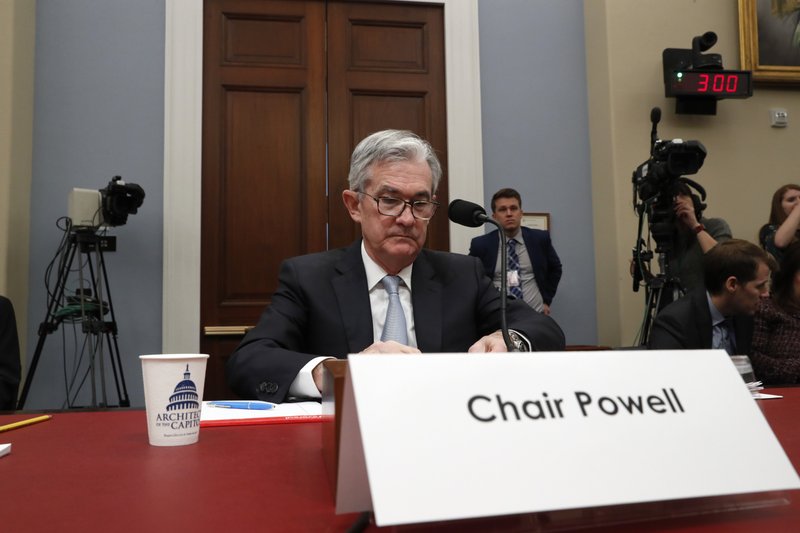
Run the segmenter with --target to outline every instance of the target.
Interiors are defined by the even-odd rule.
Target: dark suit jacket
[[[20,354],[16,321],[12,304],[7,298],[0,296],[0,410],[14,410],[16,406],[17,396],[21,373]]]
[[[550,305],[555,295],[557,287],[562,275],[562,265],[558,256],[552,245],[549,232],[522,227],[522,236],[531,261],[536,282],[545,304]],[[497,262],[500,239],[498,229],[487,234],[473,239],[470,246],[469,255],[477,257],[482,261],[486,274],[493,279]]]
[[[649,349],[712,349],[712,324],[705,289],[693,291],[667,306],[658,314],[654,320],[648,345]],[[749,356],[752,341],[754,326],[753,317],[747,316],[734,316],[733,322],[736,339],[736,353]]]
[[[281,402],[297,374],[306,363],[318,355],[344,358],[350,353],[360,352],[373,343],[372,315],[364,265],[361,256],[361,244],[359,240],[348,248],[296,257],[282,262],[278,288],[255,328],[249,331],[226,365],[228,384],[241,397]],[[423,249],[415,261],[412,273],[412,300],[418,348],[423,352],[464,352],[479,338],[500,329],[500,295],[486,276],[478,261],[467,256]],[[523,303],[510,301],[508,305],[508,326],[526,335],[538,351],[563,350],[565,342],[563,332],[552,319],[534,311]]]

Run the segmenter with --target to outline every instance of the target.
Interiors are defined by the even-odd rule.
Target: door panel
[[[289,257],[349,244],[361,234],[342,205],[341,191],[346,188],[350,154],[356,143],[371,132],[386,128],[409,129],[430,140],[446,167],[443,13],[441,6],[353,3],[318,0],[295,1],[265,0],[205,0],[204,39],[201,295],[201,349],[209,355],[205,399],[233,397],[224,379],[224,364],[248,327],[253,326],[277,287],[279,263]],[[441,209],[430,226],[428,246],[448,249],[446,209]],[[443,182],[438,197],[446,205],[448,188]]]
[[[411,130],[430,141],[446,170],[446,119],[443,10],[441,6],[353,3],[330,1],[328,9],[328,57],[329,139],[330,151],[329,178],[331,191],[346,190],[350,155],[356,144],[370,133],[387,128]],[[330,248],[345,246],[360,236],[360,229],[349,217],[338,194],[330,196]],[[448,220],[446,215],[447,183],[443,179],[437,196],[443,206],[429,225],[427,247],[449,250]]]
[[[324,148],[325,140],[325,115],[324,2],[209,0],[205,2],[204,39],[203,170],[201,297],[201,349],[210,355],[205,398],[231,397],[224,380],[224,363],[248,326],[253,326],[276,288],[279,263],[284,258],[326,248],[327,209]]]

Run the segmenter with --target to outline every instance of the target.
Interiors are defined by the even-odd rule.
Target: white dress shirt
[[[516,239],[515,249],[517,254],[520,266],[520,270],[518,274],[523,294],[523,300],[538,312],[542,312],[544,307],[544,302],[533,271],[532,260],[525,244],[520,227],[512,237],[508,237],[507,240]],[[500,254],[507,254],[507,248],[503,250],[503,245],[502,238],[499,238],[499,245],[498,256],[495,267],[494,278],[494,284],[499,290],[501,282],[500,276],[501,272],[501,263],[502,259]]]

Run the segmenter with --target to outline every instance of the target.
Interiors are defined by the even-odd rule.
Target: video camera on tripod
[[[661,109],[656,107],[651,110],[651,120],[650,158],[635,169],[632,176],[634,208],[639,218],[636,246],[633,250],[633,289],[636,293],[644,280],[646,288],[647,306],[642,331],[642,341],[646,342],[649,335],[649,327],[658,310],[665,304],[681,296],[683,292],[680,281],[670,270],[670,256],[674,251],[674,241],[676,234],[676,216],[674,208],[675,196],[695,190],[700,196],[693,199],[697,212],[706,207],[702,202],[706,197],[706,192],[702,186],[685,176],[697,173],[703,164],[707,151],[701,142],[694,140],[685,141],[680,139],[662,140],[657,138],[657,126],[661,117]],[[645,219],[650,235],[656,243],[655,251],[658,255],[659,273],[654,276],[649,267],[653,252],[643,237]],[[668,297],[662,298],[665,293]]]
[[[115,176],[104,189],[95,190],[74,188],[68,195],[68,221],[63,229],[64,235],[46,273],[45,282],[48,297],[46,315],[38,330],[38,340],[17,405],[17,409],[23,409],[48,335],[56,331],[63,322],[81,324],[81,331],[86,337],[84,344],[89,353],[76,356],[77,361],[86,361],[87,368],[79,370],[77,362],[72,376],[65,384],[67,390],[66,407],[74,407],[82,385],[88,380],[91,387],[91,407],[110,407],[106,389],[105,360],[107,356],[111,366],[119,407],[128,407],[130,403],[124,377],[117,339],[117,326],[103,252],[115,250],[115,240],[97,230],[126,224],[128,214],[136,214],[146,194],[141,186],[123,182],[120,176]],[[57,277],[54,287],[50,286],[50,277],[54,271]],[[78,288],[67,289],[75,282]],[[96,390],[99,383],[100,396]]]
[[[707,151],[701,142],[694,140],[684,141],[680,139],[662,140],[657,138],[657,125],[660,120],[661,110],[657,107],[651,111],[651,120],[652,124],[650,158],[636,168],[632,175],[634,208],[640,220],[647,219],[650,233],[656,242],[656,253],[672,253],[672,240],[675,230],[675,215],[673,207],[675,196],[688,187],[698,192],[701,200],[705,200],[706,192],[702,186],[684,175],[695,174],[702,167]],[[638,290],[638,284],[634,284],[634,291]],[[706,208],[701,203],[700,208]]]

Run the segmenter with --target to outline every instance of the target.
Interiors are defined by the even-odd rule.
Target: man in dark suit
[[[703,257],[705,288],[693,291],[682,298],[668,305],[659,313],[654,321],[648,344],[650,349],[724,349],[730,354],[749,355],[753,332],[753,318],[761,298],[768,297],[770,276],[775,262],[765,251],[755,244],[740,239],[732,239],[720,243],[709,250]]]
[[[558,256],[552,245],[549,232],[522,227],[521,195],[514,189],[504,188],[494,194],[491,201],[492,216],[502,227],[507,237],[508,249],[508,290],[510,295],[522,299],[536,310],[549,315],[550,307],[562,275],[562,265]],[[472,239],[469,254],[482,260],[486,274],[494,279],[495,286],[500,287],[500,257],[499,253],[500,241],[499,230]]]
[[[293,258],[282,262],[278,288],[257,326],[247,334],[226,365],[227,378],[232,390],[242,397],[278,402],[290,397],[320,397],[322,361],[329,357],[344,358],[350,353],[491,352],[507,351],[500,331],[500,298],[478,261],[466,256],[423,249],[428,223],[436,209],[435,193],[441,176],[441,166],[429,144],[408,131],[388,130],[374,133],[359,143],[351,158],[349,189],[341,193],[351,218],[361,225],[362,238],[347,248]],[[533,350],[561,350],[565,344],[563,333],[554,321],[519,302],[509,302],[508,319],[514,342]]]
[[[17,396],[21,373],[20,352],[14,309],[9,299],[0,295],[0,410],[14,410],[16,406]]]

